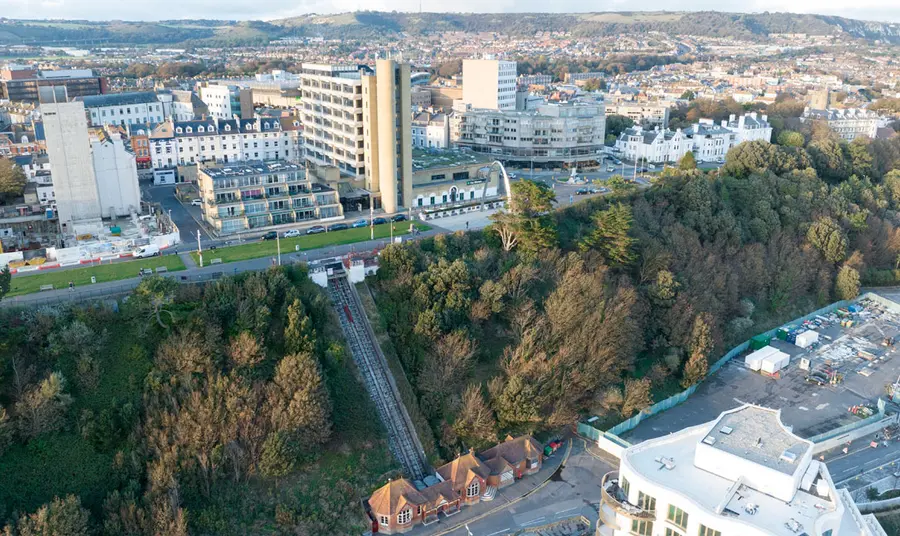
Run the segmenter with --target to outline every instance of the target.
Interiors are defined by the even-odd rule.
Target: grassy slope
[[[9,296],[23,295],[39,291],[42,285],[52,284],[58,289],[66,287],[71,280],[76,286],[91,285],[90,276],[96,277],[98,283],[113,281],[137,277],[140,269],[164,266],[170,271],[177,271],[185,269],[184,263],[179,256],[175,255],[162,256],[73,269],[57,270],[17,275],[13,277]]]
[[[301,251],[316,249],[324,247],[348,244],[370,240],[370,229],[366,227],[331,232],[285,239],[280,239],[282,255],[289,254],[295,251],[295,247],[299,246]],[[227,263],[263,257],[274,257],[277,253],[277,245],[275,240],[259,240],[242,245],[219,248],[204,252],[204,263],[208,264],[212,259],[221,259],[223,263]],[[374,233],[375,240],[389,237],[391,233],[389,225],[376,225]],[[394,236],[400,236],[409,232],[410,225],[407,221],[395,224]],[[427,231],[431,227],[417,222],[415,227],[421,231]],[[192,252],[191,256],[199,265],[199,257],[196,252]]]

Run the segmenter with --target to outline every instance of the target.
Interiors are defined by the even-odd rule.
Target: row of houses
[[[662,164],[677,162],[689,152],[693,153],[698,162],[722,162],[729,149],[740,143],[759,140],[767,142],[771,142],[772,128],[765,115],[759,116],[755,112],[738,117],[734,115],[718,124],[711,120],[702,119],[696,124],[684,130],[678,129],[674,131],[657,127],[651,130],[638,126],[625,129],[616,141],[616,149],[624,158]]]
[[[510,485],[517,480],[540,471],[543,460],[543,454],[540,444],[530,436],[508,437],[504,442],[477,454],[473,450],[436,469],[437,482],[429,486],[417,486],[406,478],[392,480],[374,492],[367,501],[373,518],[373,532],[388,534],[405,533],[420,524],[427,525],[438,521],[440,515],[451,516],[459,512],[461,507],[493,499],[498,490]]]

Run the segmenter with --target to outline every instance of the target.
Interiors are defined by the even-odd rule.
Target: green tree
[[[8,266],[4,266],[0,271],[0,301],[7,295],[10,290],[11,286],[11,272]]]
[[[697,169],[697,163],[692,151],[689,151],[681,158],[678,164],[678,168],[683,171],[688,171]]]
[[[683,92],[680,98],[682,99],[689,100],[694,100],[696,97],[695,91],[688,89]]]
[[[617,138],[624,130],[631,127],[635,124],[633,120],[626,116],[614,114],[612,114],[606,117],[606,133]]]
[[[580,244],[581,250],[596,249],[600,252],[607,264],[613,267],[625,267],[631,265],[635,259],[634,246],[635,240],[630,234],[633,220],[631,206],[621,203],[616,203],[608,208],[595,213],[593,217],[595,228]]]
[[[154,275],[143,280],[135,289],[129,302],[143,320],[154,320],[161,328],[168,329],[170,324],[163,320],[165,318],[171,323],[174,319],[173,313],[168,309],[173,300],[179,284],[173,279]]]
[[[632,183],[628,182],[623,176],[619,174],[615,174],[610,177],[606,182],[606,186],[615,192],[621,192],[632,189],[634,187]]]
[[[19,536],[89,536],[89,512],[81,506],[80,499],[73,495],[69,495],[64,499],[56,498],[50,503],[39,508],[35,513],[24,516],[19,520],[17,527]]]
[[[543,183],[527,180],[523,180],[513,184],[507,211],[501,211],[491,216],[493,230],[499,234],[504,251],[510,251],[517,246],[528,253],[533,253],[553,246],[556,242],[556,230],[550,217],[556,197],[553,191]]]
[[[12,444],[14,433],[14,425],[4,407],[0,406],[0,457],[2,457],[7,448]]]
[[[296,461],[296,453],[283,433],[276,433],[269,434],[263,444],[259,467],[260,472],[264,476],[277,479],[285,476],[289,474],[294,470]]]
[[[711,335],[711,317],[704,313],[699,315],[695,318],[691,334],[690,355],[684,369],[682,379],[682,386],[686,388],[703,380],[706,376],[708,372],[708,357],[713,347],[713,343]]]
[[[624,394],[621,412],[625,418],[629,418],[634,414],[652,405],[652,398],[650,393],[651,383],[647,377],[642,379],[627,379],[625,382]]]
[[[285,356],[278,364],[273,381],[269,386],[268,401],[269,415],[275,431],[290,434],[310,447],[322,444],[327,441],[331,433],[331,408],[318,361],[309,353],[296,353]]]
[[[295,299],[288,308],[284,335],[285,351],[289,353],[310,352],[313,350],[315,342],[315,336],[310,317],[306,313],[302,303],[299,299]]]
[[[72,402],[72,397],[65,392],[66,381],[60,372],[53,372],[37,386],[28,391],[20,402],[16,403],[16,411],[19,421],[19,432],[22,437],[30,439],[47,432],[55,431],[63,426],[65,414]]]
[[[491,446],[496,440],[496,420],[492,411],[485,401],[480,384],[470,384],[463,393],[461,408],[453,425],[453,429],[458,436],[466,445],[476,449]]]
[[[13,160],[6,158],[0,158],[0,202],[4,201],[8,201],[22,196],[26,182],[26,178],[23,171]]]
[[[846,256],[847,244],[848,246],[847,238],[841,226],[835,221],[828,217],[822,217],[815,221],[810,227],[807,233],[807,238],[808,242],[821,252],[825,259],[832,263],[836,263],[842,261]]]
[[[790,147],[803,147],[805,143],[805,138],[801,133],[789,130],[784,130],[777,136],[777,143],[780,145]]]
[[[835,294],[839,300],[849,300],[854,298],[859,294],[860,284],[860,277],[858,271],[850,266],[845,265],[840,268],[835,279]]]

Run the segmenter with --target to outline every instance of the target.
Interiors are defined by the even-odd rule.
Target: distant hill
[[[404,34],[425,35],[446,32],[486,32],[528,37],[542,31],[569,32],[576,36],[603,35],[656,31],[679,35],[734,37],[763,40],[771,33],[804,33],[814,35],[835,35],[900,43],[900,24],[861,21],[839,17],[782,13],[744,14],[713,12],[620,12],[565,14],[528,13],[490,14],[455,13],[408,13],[361,11],[334,15],[309,15],[265,22],[260,21],[182,20],[151,22],[116,21],[39,21],[0,19],[0,44],[29,44],[52,45],[80,44],[85,41],[140,45],[149,44],[219,46],[261,44],[280,37],[369,38]]]

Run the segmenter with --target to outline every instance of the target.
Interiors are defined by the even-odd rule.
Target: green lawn
[[[364,227],[330,232],[285,239],[280,240],[282,254],[290,253],[295,251],[297,245],[301,251],[316,249],[328,246],[348,244],[370,240],[370,227]],[[219,248],[212,250],[204,251],[204,265],[208,265],[212,259],[221,259],[223,263],[227,263],[263,257],[274,257],[277,253],[276,240],[258,240],[241,245]],[[374,226],[374,239],[388,238],[391,233],[389,225],[383,224]],[[409,234],[410,222],[399,222],[395,224],[394,236]],[[415,221],[416,228],[420,231],[428,231],[431,226]],[[195,262],[199,264],[199,257],[196,251],[190,254]]]
[[[91,284],[91,277],[95,276],[98,283],[113,281],[137,277],[140,269],[164,266],[170,271],[185,270],[185,265],[177,254],[164,256],[71,269],[57,269],[50,271],[28,273],[20,275],[15,275],[12,279],[9,296],[23,295],[39,291],[41,286],[51,284],[57,289],[66,288],[71,280],[77,287]]]

